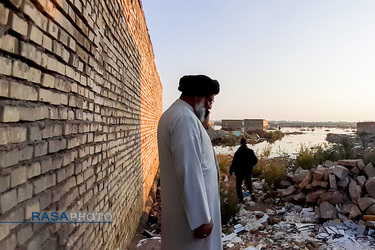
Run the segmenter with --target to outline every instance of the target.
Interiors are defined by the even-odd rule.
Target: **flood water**
[[[296,128],[286,127],[281,129],[282,132],[287,133],[298,132],[302,132],[302,134],[293,134],[285,135],[282,140],[278,140],[272,144],[266,141],[254,145],[248,144],[248,145],[259,157],[266,147],[271,146],[271,153],[270,157],[276,157],[282,154],[286,154],[291,157],[295,157],[298,151],[300,150],[301,144],[309,146],[312,146],[324,143],[329,143],[325,140],[328,133],[341,134],[356,134],[352,129],[332,128]],[[214,149],[217,154],[228,154],[233,155],[240,145],[232,147],[226,146],[215,146]]]

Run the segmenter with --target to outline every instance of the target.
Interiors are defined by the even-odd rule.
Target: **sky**
[[[220,82],[220,93],[216,96],[211,113],[211,120],[232,119],[253,119],[307,121],[375,121],[375,0],[205,0],[142,0],[142,3],[159,73],[163,87],[163,112],[179,97],[178,82],[183,75],[196,74],[205,74]]]

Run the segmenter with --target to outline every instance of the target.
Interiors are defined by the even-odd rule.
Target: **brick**
[[[0,74],[8,75],[8,76],[12,75],[12,71],[13,63],[11,59],[4,57],[0,56]]]
[[[34,42],[39,45],[42,45],[43,43],[43,32],[39,30],[36,26],[33,25],[31,28],[30,35],[30,40]]]
[[[94,171],[93,167],[91,167],[87,169],[83,172],[84,176],[84,180],[86,180],[90,177],[94,175]]]
[[[17,77],[23,79],[27,79],[27,74],[30,69],[30,67],[26,64],[20,61],[17,60],[13,62],[12,72],[12,76]]]
[[[43,130],[43,139],[53,137],[53,125],[48,125],[50,126],[46,126]]]
[[[76,50],[76,41],[73,39],[75,38],[69,37],[69,43],[68,41],[69,45],[69,48],[73,51],[75,52]]]
[[[68,95],[64,93],[60,93],[62,94],[59,94],[60,104],[65,105],[69,104],[68,103]]]
[[[36,101],[38,98],[38,91],[33,87],[19,83],[15,82],[11,82],[10,84],[10,88],[9,97],[12,98],[16,99],[27,100]]]
[[[69,191],[69,186],[67,182],[64,182],[66,183],[57,186],[52,189],[52,201],[55,202],[56,202],[64,195]]]
[[[52,36],[57,39],[58,38],[59,30],[58,26],[51,20],[49,20],[48,29],[48,33]]]
[[[62,48],[62,59],[67,63],[69,63],[70,56],[70,52],[64,48]]]
[[[28,179],[32,178],[36,176],[39,176],[41,173],[41,166],[40,162],[34,162],[36,163],[32,163],[27,169],[27,175]]]
[[[67,178],[67,182],[69,187],[69,189],[72,189],[73,188],[77,185],[76,180],[74,177],[74,176],[69,177],[71,178]]]
[[[58,41],[54,40],[53,43],[53,48],[52,46],[53,53],[60,57],[62,57],[63,51],[62,53],[63,48],[63,44],[62,46]]]
[[[53,158],[49,157],[47,158],[46,158],[40,162],[41,164],[41,173],[43,174],[53,169],[52,159]]]
[[[32,239],[28,241],[26,245],[26,249],[31,250],[37,250],[41,249],[42,242],[40,238],[41,237],[40,233],[39,235],[37,235],[33,237],[32,238]]]
[[[69,138],[67,148],[69,149],[79,146],[79,141],[77,137],[75,137],[70,139]]]
[[[18,149],[11,149],[13,150],[5,151],[0,151],[0,168],[4,168],[17,164],[19,160],[18,157]]]
[[[33,185],[31,183],[27,183],[27,184],[21,186],[17,189],[18,199],[18,203],[20,203],[31,198],[32,198],[33,192]]]
[[[19,8],[21,6],[22,2],[22,0],[9,0],[9,2],[17,8]]]
[[[58,155],[54,157],[53,156],[52,163],[52,167],[53,171],[54,169],[58,169],[62,167],[63,161],[63,157],[62,155]]]
[[[65,31],[61,29],[60,32],[59,41],[61,42],[66,46],[68,46],[68,35]],[[64,2],[66,3],[65,0]]]
[[[56,107],[50,107],[50,118],[51,120],[55,120],[59,119],[59,109]]]
[[[0,223],[0,242],[10,234],[10,225],[7,223]]]
[[[50,103],[54,105],[60,105],[62,102],[60,94],[46,89],[41,89],[43,88],[39,89],[39,101],[46,102]]]
[[[16,32],[24,36],[27,36],[28,28],[28,23],[24,20],[15,14],[13,13],[11,13],[10,18],[9,27]]]
[[[67,152],[69,153],[65,153],[63,157],[63,166],[65,166],[73,162],[74,160],[74,154],[73,156],[72,152]]]
[[[16,169],[11,170],[11,187],[14,187],[22,184],[26,182],[27,180],[27,176],[26,167],[22,166],[23,167],[14,168]]]
[[[67,195],[62,197],[57,203],[57,206],[58,210],[62,210],[66,209],[66,207],[70,205],[78,195],[78,189],[76,188],[71,191]]]
[[[38,178],[32,181],[33,185],[33,190],[34,194],[37,194],[43,191],[56,184],[56,178],[55,174],[51,174],[49,175],[45,175]]]
[[[56,89],[66,92],[70,92],[70,83],[66,81],[63,79],[56,79],[55,86]]]
[[[28,140],[31,141],[38,141],[42,139],[42,137],[44,130],[42,129],[38,126],[34,126],[32,127],[28,127]]]
[[[11,209],[17,205],[17,194],[16,189],[13,189],[0,195],[0,209],[2,214],[3,214]]]
[[[9,13],[9,9],[5,7],[4,6],[1,2],[0,4],[0,24],[2,25],[6,25],[8,22]]]
[[[40,211],[40,207],[39,200],[35,198],[32,200],[28,201],[25,207],[25,218],[26,220],[31,218],[32,216],[32,212],[38,212]]]
[[[66,177],[71,177],[72,180],[73,178],[74,182],[75,183],[76,183],[75,180],[75,178],[70,176],[73,176],[74,174],[74,164],[71,164],[69,165],[65,168],[66,170]]]
[[[48,58],[48,62],[46,66],[47,69],[53,71],[58,72],[59,70],[59,64],[58,60],[57,60],[54,58],[50,56]]]
[[[66,144],[66,139],[56,139],[49,141],[49,152],[52,153],[57,152],[61,150],[66,149],[67,145]]]
[[[25,146],[21,149],[20,149],[18,153],[19,161],[28,160],[32,158],[33,156],[33,151],[34,149],[32,145],[29,145]]]
[[[18,122],[20,119],[20,113],[17,107],[11,106],[6,106],[2,108],[2,110],[0,120],[3,122]]]
[[[5,220],[11,222],[11,221],[16,222],[20,222],[24,221],[24,210],[22,206],[19,206],[11,212],[9,214]],[[19,225],[19,223],[13,223],[9,225],[11,230]]]
[[[18,143],[25,142],[27,138],[26,136],[27,134],[27,128],[23,127],[0,127],[0,145],[3,145],[11,143]]]
[[[48,35],[43,35],[43,38],[42,43],[43,47],[50,51],[52,51],[52,39],[47,36]]]
[[[0,96],[4,97],[8,97],[9,95],[9,85],[10,85],[9,81],[8,81],[4,79],[0,79]]]
[[[8,34],[1,37],[0,38],[0,49],[4,50],[8,52],[16,54],[17,52],[18,54],[18,39]]]
[[[1,241],[0,242],[0,249],[15,249],[16,247],[16,238],[15,234],[13,234],[9,236],[8,237]]]
[[[58,247],[58,241],[56,237],[50,237],[52,238],[47,238],[49,239],[42,244],[42,249],[49,249],[53,250],[53,249],[57,250],[58,249],[57,245]]]
[[[47,16],[46,18],[43,14],[39,13],[38,12],[37,20],[36,18],[35,22],[39,28],[40,28],[44,31],[46,32],[47,30],[48,21]]]
[[[20,55],[30,60],[35,62],[37,64],[41,64],[42,61],[41,56],[42,53],[36,49],[37,48],[28,43],[21,41],[20,44]]]
[[[42,141],[44,142],[42,142],[38,144],[34,145],[34,156],[37,157],[45,155],[48,153],[48,142]]]
[[[30,69],[27,73],[27,75],[26,79],[29,81],[40,84],[41,82],[41,71],[35,68],[30,67]]]
[[[10,187],[10,175],[6,175],[8,176],[0,176],[0,193],[1,193],[8,190]]]
[[[34,5],[32,4],[30,0],[24,0],[24,5],[23,3],[22,9],[23,13],[30,17],[34,22],[38,19],[38,11]]]
[[[41,64],[41,66],[46,68],[48,64],[48,61],[49,57],[46,53],[42,53],[42,58],[40,66]]]
[[[66,179],[66,170],[64,167],[63,169],[59,169],[57,172],[57,183],[59,183],[64,180]]]
[[[19,246],[23,244],[29,239],[30,239],[33,234],[32,227],[31,225],[27,225],[24,227],[19,229],[19,231],[17,233],[17,243]]]
[[[49,117],[49,111],[47,106],[39,106],[35,107],[20,107],[18,108],[20,115],[20,120],[27,121],[35,121],[39,120],[48,119]]]
[[[47,190],[45,191],[39,195],[40,209],[42,210],[49,206],[52,202],[52,192],[49,190]]]
[[[42,82],[41,82],[43,86],[50,88],[54,88],[55,87],[55,83],[56,79],[54,76],[47,74],[43,74],[43,78]]]

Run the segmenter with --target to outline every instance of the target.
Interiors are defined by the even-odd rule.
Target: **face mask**
[[[204,121],[205,112],[206,112],[205,106],[205,102],[204,98],[201,102],[196,104],[194,108],[195,113],[199,120],[202,122]]]

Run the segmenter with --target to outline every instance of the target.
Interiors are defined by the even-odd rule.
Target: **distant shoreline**
[[[313,122],[293,121],[268,121],[269,127],[279,127],[277,126],[286,127],[310,127],[308,128],[315,127],[327,127],[334,128],[332,127],[343,128],[356,128],[357,126],[357,122]],[[221,121],[214,121],[215,126],[216,125],[221,125]]]

